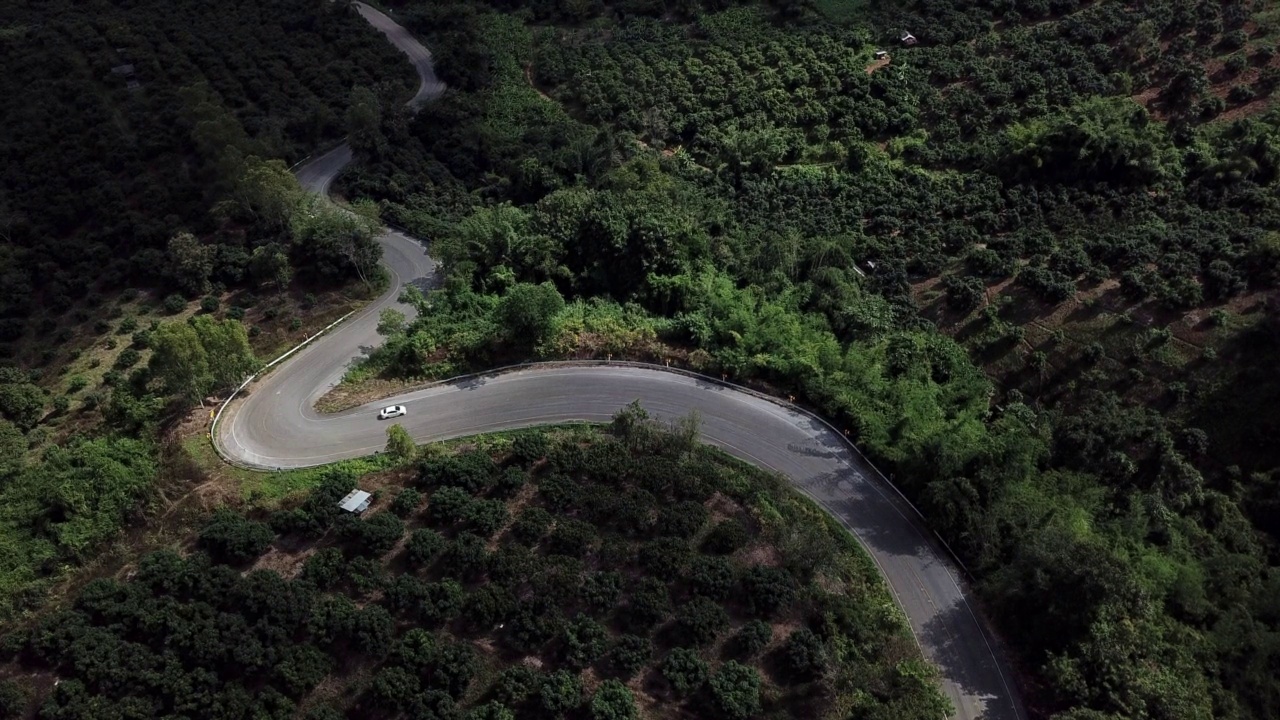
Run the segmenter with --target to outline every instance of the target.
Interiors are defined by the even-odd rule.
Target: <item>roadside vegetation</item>
[[[286,165],[341,139],[348,127],[347,102],[369,86],[391,95],[408,93],[415,79],[398,53],[353,10],[341,4],[294,2],[252,4],[61,2],[8,2],[0,10],[0,55],[6,68],[0,120],[7,129],[0,172],[0,528],[0,613],[13,618],[43,602],[46,589],[114,543],[131,520],[164,511],[162,496],[195,477],[182,477],[186,460],[168,433],[187,413],[214,401],[254,369],[382,289],[377,209],[360,202],[344,213],[304,193]]]
[[[427,447],[402,486],[384,486],[362,518],[344,513],[335,506],[356,482],[342,471],[323,476],[302,502],[267,515],[218,510],[180,552],[166,550],[143,557],[124,577],[96,579],[60,610],[5,639],[6,670],[38,681],[0,683],[0,716],[13,717],[38,706],[41,717],[93,719],[195,713],[211,718],[449,718],[578,717],[598,720],[649,717],[856,717],[899,720],[938,718],[947,707],[875,567],[848,534],[785,483],[697,443],[693,421],[659,427],[635,405],[620,412],[608,430],[528,431],[441,448]]]
[[[1265,718],[1280,713],[1280,685],[1266,669],[1280,656],[1275,472],[1276,384],[1267,371],[1280,357],[1280,313],[1275,298],[1280,256],[1280,118],[1271,99],[1277,84],[1276,19],[1266,3],[886,3],[828,16],[808,4],[490,3],[399,3],[396,16],[426,40],[451,91],[412,119],[388,109],[355,146],[360,164],[344,182],[347,196],[376,198],[385,214],[431,241],[447,272],[443,287],[421,298],[418,320],[384,317],[386,346],[349,378],[436,378],[526,358],[605,357],[664,360],[797,395],[845,428],[887,469],[969,567],[989,614],[1014,650],[1036,711],[1065,718]]]

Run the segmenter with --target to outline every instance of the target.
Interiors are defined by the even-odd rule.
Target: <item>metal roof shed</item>
[[[348,512],[359,514],[368,508],[371,501],[371,497],[370,493],[359,490],[354,490],[339,502],[339,507]]]

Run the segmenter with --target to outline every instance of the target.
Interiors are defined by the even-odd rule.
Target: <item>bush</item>
[[[699,596],[680,607],[677,613],[676,625],[681,643],[691,643],[695,645],[707,645],[712,643],[720,632],[727,628],[729,623],[728,614],[721,605],[707,598]]]
[[[565,670],[561,670],[547,676],[543,681],[539,689],[539,697],[542,707],[548,712],[555,714],[564,714],[582,705],[582,684],[578,675]]]
[[[626,686],[616,680],[605,680],[597,689],[591,703],[591,716],[593,720],[637,720],[639,716],[632,693]]]
[[[115,362],[114,366],[119,369],[127,369],[132,367],[138,363],[140,359],[140,353],[132,348],[127,348],[120,353]]]
[[[603,625],[581,613],[566,624],[562,632],[561,653],[564,660],[569,667],[580,670],[585,668],[595,661],[606,649],[609,635]]]
[[[672,610],[667,586],[655,578],[642,578],[631,597],[627,609],[621,617],[627,625],[636,630],[642,630],[650,628],[662,621]]]
[[[227,310],[226,315],[229,319],[233,319],[238,321],[243,319],[245,315],[245,308],[238,306],[232,306]]]
[[[577,520],[558,521],[556,526],[547,542],[547,552],[581,558],[587,554],[596,537],[596,529],[592,524]]]
[[[82,390],[88,385],[88,381],[83,375],[75,375],[69,379],[67,392],[73,394]]]
[[[826,668],[826,652],[822,642],[814,633],[806,628],[801,628],[791,633],[782,649],[784,668],[791,678],[801,681],[811,679],[821,673]]]
[[[700,503],[689,501],[681,501],[661,511],[654,529],[656,535],[686,539],[694,537],[706,522],[709,516],[707,509]]]
[[[423,498],[422,494],[413,488],[404,488],[397,495],[389,507],[390,511],[399,517],[403,518],[407,517],[413,513],[421,503]]]
[[[680,696],[690,696],[699,690],[706,681],[709,673],[707,664],[692,650],[681,648],[675,648],[661,664],[660,671],[663,677],[670,685],[675,693]]]
[[[121,335],[133,333],[138,329],[138,322],[136,318],[132,316],[128,316],[123,319],[117,329],[116,334]]]
[[[202,298],[200,306],[201,310],[207,313],[212,313],[217,311],[220,306],[220,302],[217,297],[210,295]]]
[[[708,534],[703,543],[703,547],[706,551],[718,554],[730,554],[745,546],[749,540],[749,535],[741,522],[735,519],[726,519],[716,524]]]
[[[497,495],[501,497],[508,498],[514,496],[525,484],[528,478],[526,472],[518,467],[507,467],[499,476],[494,486],[494,490]]]
[[[187,304],[185,299],[180,295],[175,293],[168,296],[163,300],[162,307],[165,313],[172,315],[179,313],[185,309]]]
[[[692,552],[687,541],[676,538],[660,538],[644,544],[641,548],[639,554],[639,561],[643,568],[657,578],[669,581],[678,579],[691,558]]]
[[[690,568],[689,577],[690,590],[695,594],[714,600],[723,600],[729,597],[735,585],[735,577],[733,567],[726,558],[714,556],[700,556],[695,558]]]
[[[732,720],[745,720],[759,713],[761,709],[759,693],[760,689],[760,677],[755,669],[731,660],[724,664],[709,682],[714,708],[723,716]]]
[[[451,525],[463,521],[470,506],[474,501],[471,495],[461,488],[449,486],[440,488],[431,495],[427,511],[427,515],[430,520],[439,524]]]
[[[652,655],[652,644],[647,637],[628,634],[623,634],[615,643],[607,655],[607,666],[610,672],[617,677],[624,679],[630,679],[648,664]]]
[[[407,544],[407,554],[410,561],[420,567],[426,567],[435,561],[436,557],[444,548],[447,542],[438,532],[430,529],[423,528],[414,531]]]
[[[6,720],[21,717],[25,708],[27,701],[26,693],[20,685],[13,680],[0,681],[0,719]]]
[[[772,641],[772,628],[770,624],[759,620],[753,620],[744,624],[735,636],[732,649],[743,657],[750,658],[762,651]]]
[[[616,605],[621,595],[622,587],[622,575],[615,571],[602,571],[593,573],[586,577],[580,588],[580,597],[587,606],[599,612],[606,612]]]
[[[520,433],[512,442],[511,459],[526,466],[530,465],[544,458],[549,450],[550,446],[549,440],[544,432],[540,430],[531,430]]]
[[[743,590],[748,606],[752,613],[762,617],[770,617],[781,608],[790,604],[794,598],[796,590],[796,582],[790,574],[781,569],[762,567],[753,567],[743,576]]]
[[[249,520],[239,513],[225,509],[218,509],[214,514],[212,519],[202,530],[199,535],[198,544],[216,561],[233,565],[245,563],[260,556],[275,538],[274,532],[267,525]]]
[[[518,541],[531,545],[536,544],[545,534],[553,519],[545,509],[535,506],[526,508],[515,521],[510,528],[511,535]]]

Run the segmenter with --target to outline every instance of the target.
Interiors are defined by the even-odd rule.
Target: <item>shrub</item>
[[[606,649],[609,635],[603,625],[580,612],[573,620],[567,623],[562,631],[561,653],[564,660],[570,667],[581,670],[594,662]]]
[[[545,432],[538,430],[530,430],[518,434],[512,443],[511,454],[511,460],[527,466],[544,458],[549,451],[550,443]]]
[[[744,657],[753,657],[764,649],[772,639],[772,629],[771,625],[760,620],[753,620],[744,624],[735,636],[733,650]]]
[[[119,369],[126,369],[132,367],[138,363],[140,359],[140,353],[136,350],[132,348],[127,348],[119,354],[113,366]]]
[[[784,570],[764,567],[753,567],[743,576],[743,591],[749,608],[753,614],[764,617],[769,617],[783,607],[791,603],[795,596],[796,586],[794,578]]]
[[[826,652],[822,642],[814,633],[806,628],[800,628],[790,635],[782,649],[784,666],[788,674],[795,680],[808,680],[820,674],[826,668]]]
[[[558,521],[547,543],[548,552],[575,557],[582,557],[586,555],[596,537],[596,529],[592,524],[577,520]]]
[[[543,681],[539,689],[539,697],[542,707],[547,711],[554,714],[560,714],[567,713],[581,705],[583,691],[581,681],[578,675],[565,670],[561,670],[547,676]]]
[[[421,503],[423,498],[422,494],[413,488],[404,488],[397,495],[389,507],[390,511],[399,517],[403,518],[407,517],[413,513]]]
[[[186,307],[186,300],[180,295],[175,293],[166,297],[162,303],[162,307],[165,312],[170,315],[182,312]]]
[[[326,590],[335,587],[345,574],[346,562],[341,552],[335,548],[325,548],[318,551],[306,560],[301,571],[301,578],[311,582],[319,589]]]
[[[226,311],[226,316],[231,319],[238,320],[242,320],[245,315],[245,308],[238,306],[232,306]]]
[[[261,555],[275,538],[274,532],[267,525],[249,520],[239,513],[225,509],[219,509],[214,514],[212,520],[201,530],[198,543],[216,561],[234,565],[242,564]]]
[[[605,680],[597,689],[591,703],[591,716],[593,720],[637,720],[639,716],[632,693],[626,686],[616,680]]]
[[[70,378],[68,382],[68,392],[73,394],[82,390],[88,385],[88,381],[83,375],[75,375]]]
[[[733,567],[726,558],[714,556],[700,556],[695,558],[690,569],[689,576],[690,590],[694,593],[715,600],[723,600],[729,597],[733,589],[735,582]]]
[[[220,306],[219,298],[209,295],[202,298],[200,306],[201,310],[207,313],[212,313],[217,311]]]
[[[524,486],[528,479],[525,471],[518,467],[508,467],[499,475],[494,487],[495,493],[501,497],[512,497]]]
[[[671,612],[671,607],[668,589],[665,584],[655,578],[643,578],[631,596],[627,610],[623,615],[624,622],[632,628],[638,630],[651,628],[665,618]]]
[[[532,545],[539,541],[543,537],[553,518],[544,508],[534,506],[524,509],[510,528],[512,536],[521,542]]]
[[[428,518],[436,523],[452,525],[464,520],[468,509],[475,500],[464,490],[457,487],[442,487],[431,495],[427,511]]]
[[[582,600],[588,607],[601,612],[605,612],[613,608],[617,603],[622,591],[622,575],[615,571],[594,572],[586,578],[580,588],[580,596]]]
[[[703,548],[709,552],[720,554],[731,554],[748,543],[749,537],[745,528],[740,521],[733,519],[726,519],[716,524],[708,534],[703,543]]]
[[[647,637],[629,634],[623,634],[615,643],[607,655],[607,666],[611,673],[622,679],[629,679],[649,664],[652,654],[652,644]]]
[[[435,561],[436,557],[444,548],[447,542],[438,532],[425,528],[414,530],[407,544],[407,555],[411,562],[420,567],[425,567]]]
[[[132,316],[124,317],[115,333],[121,335],[133,333],[138,329],[138,322],[136,318]]]
[[[640,563],[648,572],[656,577],[669,581],[678,578],[689,561],[692,553],[687,541],[676,538],[660,538],[644,544],[640,549],[639,558]]]
[[[477,534],[483,537],[489,537],[507,523],[508,513],[504,502],[493,499],[482,499],[474,501],[466,508],[465,515],[466,521]]]
[[[20,685],[13,680],[0,681],[0,718],[7,719],[21,717],[27,701],[26,693]]]
[[[720,714],[732,720],[745,720],[759,713],[761,709],[759,693],[760,689],[760,677],[755,669],[731,660],[723,665],[709,681],[713,705]]]
[[[680,641],[700,645],[707,645],[713,642],[718,634],[728,627],[729,621],[728,615],[722,606],[707,598],[699,596],[679,608],[676,620]]]
[[[680,696],[689,696],[698,691],[706,681],[708,676],[708,666],[694,651],[683,648],[675,648],[660,665],[660,671],[663,677],[670,685],[675,693]]]
[[[654,529],[657,535],[688,539],[694,537],[706,522],[709,516],[707,509],[700,503],[689,501],[681,501],[661,511]]]

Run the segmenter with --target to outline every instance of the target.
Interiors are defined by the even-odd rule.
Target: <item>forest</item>
[[[46,334],[75,310],[96,305],[127,286],[198,295],[209,290],[168,275],[170,242],[183,231],[195,237],[208,278],[222,288],[270,281],[270,256],[291,255],[292,269],[320,284],[333,280],[274,228],[226,211],[250,160],[295,162],[342,138],[347,130],[346,112],[355,90],[404,93],[412,86],[413,72],[383,37],[342,5],[295,0],[218,3],[15,0],[0,7],[0,62],[4,67],[0,121],[7,130],[0,147],[0,348],[11,356],[14,342]]]
[[[385,110],[379,127],[352,139],[359,160],[342,185],[346,196],[377,200],[386,216],[428,239],[448,274],[440,290],[407,296],[422,310],[414,323],[384,315],[385,347],[347,378],[434,378],[527,358],[614,357],[666,361],[800,398],[852,432],[966,563],[986,610],[1015,652],[1034,713],[1062,718],[1265,718],[1280,714],[1280,686],[1270,669],[1280,656],[1276,457],[1277,384],[1267,371],[1279,359],[1280,117],[1271,98],[1278,79],[1276,10],[1263,2],[1047,3],[766,3],[394,3],[398,18],[427,41],[450,92],[413,118]]]
[[[400,447],[409,461],[391,477],[358,479],[332,470],[300,504],[255,518],[225,508],[210,516],[189,554],[163,550],[140,559],[127,579],[95,579],[68,604],[0,642],[9,669],[59,677],[57,687],[24,688],[11,679],[0,683],[0,718],[17,717],[32,707],[40,718],[100,720],[185,716],[224,720],[239,718],[392,718],[491,720],[532,717],[616,720],[641,717],[816,717],[835,708],[869,719],[933,719],[948,707],[872,563],[844,530],[785,483],[697,443],[694,421],[659,426],[636,405],[620,411],[608,429],[531,430],[443,447]],[[373,507],[358,517],[336,507],[355,483],[380,482]]]

